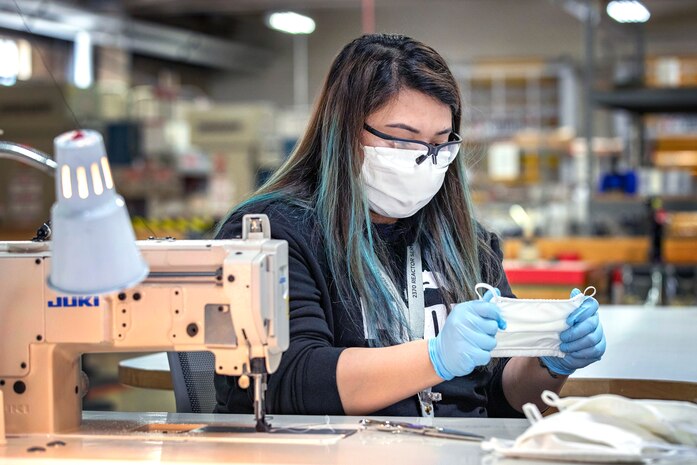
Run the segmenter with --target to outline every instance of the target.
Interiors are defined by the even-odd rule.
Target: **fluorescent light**
[[[313,19],[309,17],[292,12],[277,12],[268,16],[268,25],[273,29],[292,34],[311,34],[315,29],[315,23]]]
[[[19,40],[17,44],[18,44],[19,59],[18,68],[18,79],[25,81],[31,79],[33,73],[32,58],[32,48],[30,43],[26,40]]]
[[[643,23],[649,20],[650,16],[650,13],[646,7],[638,0],[612,0],[607,6],[606,10],[609,16],[619,23]]]
[[[0,39],[0,85],[11,86],[16,83],[19,72],[19,50],[17,44],[14,40]]]
[[[91,37],[88,32],[81,31],[76,34],[74,46],[73,79],[75,86],[82,89],[88,88],[92,85],[93,79],[93,59],[92,54],[93,50]]]

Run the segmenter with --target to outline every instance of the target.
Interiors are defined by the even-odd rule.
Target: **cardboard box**
[[[52,84],[44,83],[21,83],[11,87],[0,87],[0,129],[4,130],[3,139],[14,140],[15,134],[25,135],[39,133],[44,134],[49,133],[54,136],[76,127],[75,117],[80,123],[95,114],[98,103],[90,97],[91,91],[84,91],[64,85],[59,88]]]
[[[209,181],[208,193],[210,209],[208,213],[217,216],[223,216],[233,207],[249,196],[254,191],[256,184],[256,166],[248,153],[244,152],[216,152],[211,155],[213,173]]]
[[[213,151],[218,150],[232,149],[236,145],[257,145],[268,134],[274,134],[274,115],[272,106],[260,105],[223,105],[207,109],[190,109],[187,113],[187,119],[191,128],[191,144],[205,150]]]
[[[23,82],[10,87],[0,87],[0,129],[4,131],[3,139],[13,140],[17,135],[49,133],[53,136],[77,128],[96,128],[102,126],[107,122],[123,121],[128,118],[128,90],[124,85],[99,84],[87,89],[81,89],[68,85],[57,86],[52,83]]]

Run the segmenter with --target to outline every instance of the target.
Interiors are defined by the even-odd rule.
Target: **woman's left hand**
[[[585,367],[601,359],[606,349],[606,340],[598,314],[599,305],[596,299],[588,296],[579,307],[568,316],[567,323],[571,326],[560,334],[561,345],[559,349],[567,355],[563,357],[541,357],[544,364],[554,373],[562,375],[570,375],[577,369]],[[571,292],[571,299],[581,293],[577,288]]]

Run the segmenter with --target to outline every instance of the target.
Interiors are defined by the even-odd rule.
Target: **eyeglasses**
[[[453,140],[440,144],[431,144],[424,141],[405,139],[394,137],[377,130],[369,125],[364,123],[364,129],[370,133],[384,140],[393,142],[394,148],[409,150],[426,151],[417,156],[415,162],[420,165],[431,156],[433,164],[447,165],[453,161],[458,152],[462,142],[462,138],[455,132],[451,132],[450,136]],[[442,150],[448,154],[442,162],[438,164],[438,155]]]

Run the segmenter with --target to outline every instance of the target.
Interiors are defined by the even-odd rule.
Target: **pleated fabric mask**
[[[507,323],[506,329],[498,331],[496,337],[497,345],[491,353],[493,357],[512,357],[516,356],[531,357],[539,357],[543,356],[562,357],[566,354],[559,349],[561,343],[560,333],[569,328],[567,321],[569,315],[581,305],[586,298],[594,296],[596,291],[594,287],[588,287],[584,292],[572,298],[563,300],[551,299],[518,299],[498,296],[493,287],[485,283],[479,283],[475,287],[478,297],[483,298],[482,289],[490,290],[495,295],[490,301],[499,307],[502,317]]]

